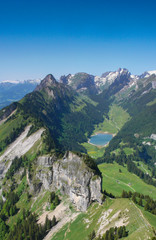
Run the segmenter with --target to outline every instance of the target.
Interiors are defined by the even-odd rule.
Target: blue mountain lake
[[[109,144],[109,142],[113,137],[113,135],[111,134],[100,133],[92,136],[91,137],[89,140],[89,143],[99,146],[103,146],[107,144],[108,142]]]

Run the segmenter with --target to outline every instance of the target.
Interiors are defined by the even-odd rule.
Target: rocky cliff
[[[31,127],[31,124],[24,129],[24,130],[16,139],[15,141],[11,143],[3,153],[3,154],[0,155],[0,180],[4,178],[14,159],[17,157],[19,158],[25,154],[33,147],[35,143],[41,139],[41,134],[46,130],[43,128],[40,129],[34,133],[32,135],[28,136],[29,131]]]
[[[55,190],[60,190],[60,194],[65,194],[69,196],[72,203],[76,205],[77,210],[85,211],[92,201],[97,201],[101,204],[101,177],[95,174],[93,170],[88,167],[84,162],[82,157],[80,157],[70,152],[61,159],[57,159],[55,156],[47,157],[39,157],[36,163],[37,167],[33,176],[33,177],[29,173],[29,182],[31,191],[38,192],[44,189]]]
[[[69,74],[66,76],[61,76],[60,81],[60,83],[62,83],[71,87],[78,92],[93,94],[97,94],[98,92],[98,91],[95,84],[94,80],[94,76],[93,75],[82,72],[78,73],[77,73],[74,75]]]

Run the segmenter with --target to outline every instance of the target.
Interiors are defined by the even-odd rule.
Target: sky
[[[81,1],[73,0],[50,0],[19,0],[0,0],[0,81],[5,80],[21,80],[42,78],[46,75],[51,73],[58,79],[61,75],[72,74],[79,72],[86,72],[95,75],[100,75],[107,71],[116,71],[119,67],[126,68],[133,74],[140,74],[148,70],[156,70],[156,0],[150,0],[146,1],[134,0],[117,1],[113,0],[106,1],[96,0],[85,0]]]

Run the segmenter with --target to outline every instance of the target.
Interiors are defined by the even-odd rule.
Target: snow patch
[[[156,76],[156,70],[152,70],[154,71],[148,71],[148,72],[150,75],[155,74]]]

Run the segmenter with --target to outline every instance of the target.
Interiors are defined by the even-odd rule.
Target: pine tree
[[[52,203],[54,201],[55,197],[55,192],[51,192],[50,195],[50,203]]]
[[[140,198],[138,204],[141,206],[143,206],[142,198]]]
[[[95,230],[94,230],[89,234],[88,239],[88,240],[92,240],[95,239],[96,233],[95,235]]]
[[[126,232],[126,228],[127,227],[123,226],[123,232],[122,237],[124,237],[128,236],[128,233]]]
[[[137,203],[136,197],[133,193],[132,200],[134,203]]]
[[[55,226],[57,222],[56,219],[55,215],[54,214],[52,221],[52,226]]]
[[[148,202],[147,201],[144,207],[144,210],[147,211],[150,209]]]

